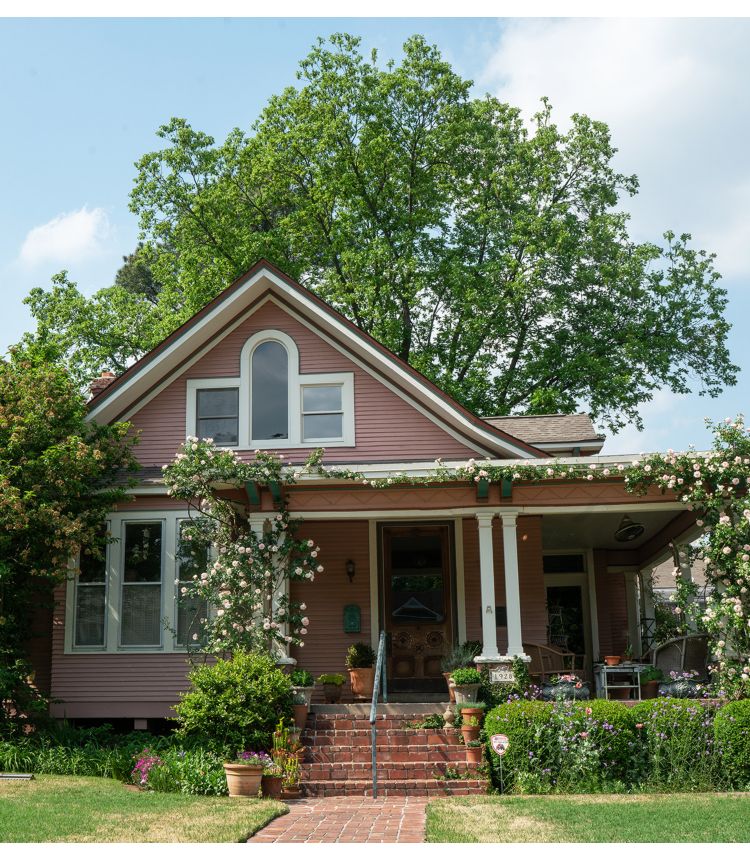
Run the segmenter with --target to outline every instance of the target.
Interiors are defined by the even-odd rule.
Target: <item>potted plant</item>
[[[461,713],[463,721],[471,717],[476,717],[480,724],[481,724],[486,706],[484,702],[473,702],[471,703],[460,704],[457,706]]]
[[[264,797],[276,798],[280,798],[282,793],[283,770],[281,764],[273,761],[264,767],[261,782],[261,790]]]
[[[296,690],[293,693],[293,699],[294,719],[296,727],[301,731],[305,728],[309,709],[306,694]]]
[[[266,752],[243,751],[236,756],[233,760],[224,764],[229,796],[257,796],[261,786],[261,781],[264,768],[271,764],[272,760]]]
[[[652,699],[657,697],[659,684],[663,680],[664,676],[662,670],[656,667],[649,667],[640,673],[640,677],[641,695],[642,699]]]
[[[293,799],[301,796],[300,777],[300,760],[304,749],[299,742],[299,734],[297,728],[285,727],[283,719],[278,724],[273,736],[273,742],[272,757],[273,761],[280,769],[282,782],[281,797],[285,799]]]
[[[312,675],[309,671],[302,669],[296,669],[290,673],[290,681],[292,685],[293,692],[302,694],[305,696],[308,709],[310,708],[314,685],[314,679]]]
[[[563,700],[586,700],[590,698],[590,688],[587,682],[584,681],[574,674],[565,674],[557,676],[553,676],[548,684],[544,684],[541,689],[541,698],[546,701]]]
[[[367,643],[359,642],[350,646],[346,656],[346,666],[348,670],[353,695],[357,698],[371,699],[373,693],[374,683],[374,665],[376,657],[374,650]]]
[[[471,667],[474,656],[476,656],[476,643],[467,642],[461,645],[455,645],[449,654],[444,657],[441,662],[441,669],[448,688],[450,702],[455,702],[455,695],[454,686],[451,675],[456,669]]]
[[[471,740],[466,743],[467,764],[472,764],[479,765],[482,763],[483,755],[483,745],[479,739]]]
[[[478,739],[480,730],[480,721],[478,717],[474,716],[464,716],[462,712],[462,720],[461,731],[463,738],[465,744]]]
[[[316,681],[323,686],[323,691],[326,703],[333,704],[339,702],[341,698],[342,688],[346,678],[341,674],[337,673],[329,673],[327,674],[321,674]]]
[[[482,680],[479,671],[473,668],[459,668],[453,672],[451,676],[454,684],[456,703],[475,702],[477,699],[478,691]]]
[[[610,655],[608,656],[604,656],[604,661],[607,666],[615,666],[619,665],[621,661],[621,657],[617,655]]]

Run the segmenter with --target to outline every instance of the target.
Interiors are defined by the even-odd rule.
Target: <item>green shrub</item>
[[[715,790],[726,784],[726,779],[722,776],[719,756],[715,754],[713,723],[715,707],[700,701],[685,699],[661,698],[640,702],[631,709],[636,731],[640,734],[645,756],[645,779],[650,786],[655,788],[684,791],[695,790]]]
[[[179,738],[198,740],[207,748],[221,754],[234,753],[247,749],[270,749],[274,727],[280,718],[292,719],[292,693],[290,678],[279,670],[270,655],[258,653],[237,653],[229,660],[219,660],[214,664],[202,666],[190,673],[191,689],[182,695],[180,701],[175,707],[179,728],[176,734]]]
[[[747,790],[750,788],[750,698],[728,703],[718,711],[714,720],[714,737],[721,760],[724,773],[731,787]]]
[[[520,775],[528,772],[530,763],[537,754],[541,734],[550,717],[551,705],[538,701],[517,700],[511,703],[503,704],[490,711],[485,718],[484,733],[488,739],[494,734],[506,734],[509,740],[509,745],[502,762],[504,789],[513,788]],[[493,782],[500,787],[500,759],[493,749],[490,753]],[[536,770],[536,761],[532,770]],[[531,751],[534,756],[529,757]]]
[[[201,750],[167,750],[158,752],[159,763],[149,769],[146,785],[150,790],[191,795],[227,795],[227,786],[223,764],[223,757],[209,751]]]
[[[314,687],[314,679],[311,673],[306,670],[298,669],[291,672],[290,676],[290,682],[293,686],[304,687]]]
[[[473,668],[459,668],[452,672],[451,678],[456,686],[480,684],[482,679],[479,671]]]
[[[322,674],[318,677],[317,682],[322,685],[329,685],[342,686],[346,680],[344,675],[337,673],[330,673],[326,674]]]
[[[369,668],[373,667],[376,657],[375,653],[371,646],[363,642],[359,642],[350,646],[347,652],[345,665],[347,669]]]

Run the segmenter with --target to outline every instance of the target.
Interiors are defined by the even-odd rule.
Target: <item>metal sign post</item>
[[[499,758],[500,773],[501,793],[504,793],[503,758],[507,751],[509,744],[509,740],[507,736],[503,734],[499,734],[491,736],[490,740],[492,748]]]

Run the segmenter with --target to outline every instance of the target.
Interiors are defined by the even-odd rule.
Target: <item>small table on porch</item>
[[[596,697],[610,699],[610,690],[628,690],[632,693],[626,698],[641,700],[641,692],[640,673],[650,668],[650,664],[638,663],[622,663],[615,666],[611,666],[604,664],[594,664],[594,672]]]

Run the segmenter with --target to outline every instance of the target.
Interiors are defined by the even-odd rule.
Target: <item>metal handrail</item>
[[[377,713],[377,704],[382,680],[382,701],[387,704],[387,685],[385,657],[385,644],[386,640],[385,631],[381,631],[379,639],[370,714],[371,734],[373,798],[377,798],[377,762],[376,749],[377,729],[376,725]]]

